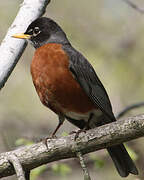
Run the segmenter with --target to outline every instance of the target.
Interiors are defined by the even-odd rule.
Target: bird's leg
[[[55,135],[57,131],[63,123],[65,119],[65,117],[61,115],[57,116],[59,117],[59,122],[56,128],[50,137],[46,137],[44,141],[45,144],[48,148],[47,143],[48,138],[49,139],[53,139],[56,138],[56,135]]]
[[[81,132],[87,133],[86,132],[86,130],[90,129],[89,124],[93,116],[93,114],[91,113],[88,120],[85,125],[84,128],[79,130],[75,132],[74,131],[71,133],[75,133],[75,138],[74,139],[76,140]]]
[[[86,124],[86,128],[87,130],[90,129],[89,125],[92,118],[94,114],[92,113],[91,113],[88,120]]]
[[[59,115],[59,122],[56,128],[52,134],[51,138],[55,138],[57,136],[55,135],[57,131],[63,123],[65,119],[65,117],[61,115]]]
[[[86,129],[87,131],[86,127],[86,125],[83,129],[79,129],[78,131],[72,133],[75,133],[74,141],[75,140],[79,137],[79,134],[83,132],[86,133]]]

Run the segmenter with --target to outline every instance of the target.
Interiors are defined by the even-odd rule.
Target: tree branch
[[[10,154],[8,158],[9,161],[13,166],[15,170],[17,177],[18,180],[26,180],[25,177],[25,172],[24,172],[22,167],[21,164],[20,164],[18,159],[15,154]]]
[[[138,103],[137,103],[130,105],[125,108],[120,112],[117,114],[116,119],[119,119],[120,118],[130,111],[134,109],[139,108],[143,106],[144,106],[144,102],[140,102]]]
[[[84,159],[81,152],[79,150],[76,154],[79,159],[80,164],[82,168],[84,176],[84,180],[91,180],[89,173],[89,172],[84,161]]]
[[[24,40],[17,40],[11,37],[13,34],[18,33],[24,32],[30,23],[37,18],[43,15],[45,11],[46,7],[50,2],[50,0],[24,0],[16,17],[13,23],[9,29],[4,39],[1,44],[0,49],[0,89],[2,88],[7,80],[18,61],[22,54],[27,44]]]
[[[76,154],[78,150],[83,154],[89,153],[95,151],[114,145],[121,143],[144,136],[144,115],[137,115],[139,116],[130,117],[126,119],[117,121],[97,128],[89,130],[86,134],[82,132],[77,140],[78,141],[74,141],[74,135],[66,136],[68,137],[63,137],[58,139],[54,139],[48,140],[48,150],[46,147],[44,143],[42,142],[29,146],[21,147],[13,151],[0,154],[0,178],[15,174],[13,166],[10,163],[8,159],[9,155],[11,154],[15,154],[20,162],[24,170],[24,171],[28,171],[41,165],[55,161],[68,158],[76,157]]]
[[[134,3],[130,0],[122,0],[125,2],[132,8],[139,12],[139,13],[144,14],[144,8],[139,7]]]

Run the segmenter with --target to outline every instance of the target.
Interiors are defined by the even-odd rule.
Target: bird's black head
[[[31,41],[32,45],[36,48],[37,48],[45,44],[50,43],[59,43],[63,44],[68,43],[68,41],[65,34],[59,25],[51,19],[50,18],[42,17],[41,17],[32,22],[28,27],[24,34],[17,34],[12,37],[14,37],[18,38],[27,39]]]

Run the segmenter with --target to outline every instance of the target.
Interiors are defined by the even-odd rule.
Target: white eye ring
[[[33,36],[39,35],[38,34],[42,31],[40,31],[39,27],[35,27],[33,30]]]
[[[39,27],[35,27],[34,30],[39,30]]]

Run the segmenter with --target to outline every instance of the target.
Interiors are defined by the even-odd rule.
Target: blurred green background
[[[51,17],[61,25],[75,48],[79,50],[91,62],[104,85],[110,97],[115,115],[127,106],[144,100],[144,76],[143,67],[144,55],[143,51],[144,45],[144,16],[130,7],[122,0],[103,0],[99,1],[93,0],[89,1],[85,0],[74,0],[70,1],[64,0],[56,0],[51,2],[47,9],[45,16]],[[52,132],[58,122],[57,117],[54,113],[42,105],[36,93],[31,79],[30,70],[30,65],[34,50],[29,44],[24,53],[0,94],[0,152],[2,152],[14,149],[17,145],[16,140],[21,138],[38,139],[46,136]],[[49,164],[41,169],[33,171],[33,180],[39,179],[62,180],[71,179],[83,180],[82,172],[78,160],[67,160]],[[86,160],[93,180],[120,180],[121,178],[116,171],[110,158],[104,149],[86,156]],[[23,1],[17,0],[0,1],[0,40],[2,41],[9,27],[13,21],[18,11],[20,5]],[[129,148],[132,152],[132,156],[135,160],[140,172],[140,176],[136,177],[131,175],[125,180],[133,180],[144,179],[144,156],[143,149],[144,147],[143,138],[127,143]],[[58,132],[58,136],[77,128],[67,122],[66,121],[63,126]],[[139,108],[131,112],[126,116],[139,114],[143,113],[144,108]],[[132,1],[136,3],[141,7],[144,7],[143,0]],[[14,175],[13,177],[3,178],[6,180],[13,180],[17,178]],[[39,172],[44,171],[43,174]]]

